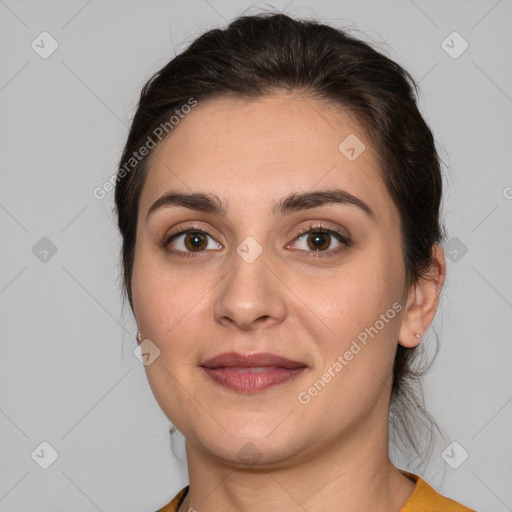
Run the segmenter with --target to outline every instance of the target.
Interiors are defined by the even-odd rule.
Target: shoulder
[[[189,487],[188,485],[185,487],[180,491],[178,493],[168,504],[161,508],[157,511],[155,512],[175,512],[188,491]]]
[[[455,501],[440,494],[420,477],[414,474],[403,471],[401,471],[416,482],[415,490],[400,512],[431,512],[435,510],[437,512],[475,512],[475,511]]]

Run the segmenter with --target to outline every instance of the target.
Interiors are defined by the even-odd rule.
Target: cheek
[[[172,329],[177,322],[184,316],[187,310],[200,300],[203,291],[198,289],[196,281],[193,276],[181,270],[170,272],[171,267],[165,262],[165,256],[156,253],[152,250],[142,247],[136,255],[133,268],[132,289],[135,316],[139,327],[146,337],[152,335],[155,340],[161,339],[164,333]]]
[[[172,266],[162,257],[147,249],[142,249],[135,259],[132,283],[134,310],[138,326],[144,338],[148,338],[159,348],[161,357],[156,360],[159,364],[152,364],[146,367],[147,375],[155,379],[158,372],[164,368],[181,382],[188,373],[197,371],[197,362],[200,356],[199,352],[208,343],[212,325],[212,293],[218,282],[218,277],[211,272],[209,274],[201,273],[179,265]]]
[[[190,387],[190,380],[196,371],[194,352],[194,343],[201,335],[199,326],[204,325],[205,311],[201,301],[206,290],[197,286],[199,280],[183,273],[170,273],[154,254],[141,250],[134,262],[132,289],[134,309],[138,327],[144,338],[150,339],[160,350],[159,356],[150,364],[145,367],[148,382],[157,401],[164,412],[179,429],[182,423],[187,424],[188,420],[185,411],[195,410],[195,406],[190,394],[184,391]]]
[[[317,339],[338,349],[369,327],[373,326],[392,306],[400,297],[399,293],[401,280],[399,269],[393,268],[392,264],[384,259],[361,257],[339,267],[336,271],[329,274],[297,279],[290,276],[290,286],[302,301],[294,301],[302,313],[303,321],[314,320],[311,325],[316,325],[317,335],[323,334]],[[390,325],[395,325],[396,308],[391,310],[384,320],[387,327],[381,330],[388,332]],[[377,327],[381,327],[380,321]]]
[[[317,403],[325,405],[329,400],[346,404],[359,397],[360,405],[371,403],[382,392],[383,384],[388,382],[391,376],[402,307],[399,293],[401,281],[399,266],[385,257],[373,258],[368,257],[359,259],[356,264],[340,268],[336,275],[315,282],[307,280],[295,283],[294,289],[299,297],[308,297],[306,303],[320,320],[313,324],[303,316],[303,329],[310,329],[312,325],[317,325],[313,334],[319,356],[318,364],[312,383],[317,379],[330,382],[329,389]],[[308,313],[308,309],[300,305],[301,311]]]
[[[301,391],[299,403],[306,404],[304,409],[313,413],[313,417],[320,415],[325,418],[324,428],[339,429],[344,422],[348,424],[365,414],[369,415],[384,393],[389,392],[399,324],[399,316],[402,306],[380,269],[376,268],[371,273],[367,267],[365,272],[352,271],[348,274],[330,280],[325,293],[311,294],[311,288],[306,287],[300,293],[310,290],[308,304],[322,317],[314,337],[319,357],[314,373]],[[329,415],[325,415],[326,410],[331,411]]]

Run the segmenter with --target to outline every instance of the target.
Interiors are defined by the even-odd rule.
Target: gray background
[[[153,398],[142,365],[134,356],[136,326],[128,306],[122,307],[118,282],[120,241],[112,212],[113,195],[97,201],[91,193],[114,173],[141,88],[146,79],[203,30],[224,24],[256,3],[224,0],[130,1],[28,1],[0,0],[0,135],[2,143],[0,202],[1,256],[0,265],[0,430],[1,434],[0,511],[155,511],[187,483],[186,466],[170,452],[169,422]],[[442,445],[421,475],[441,492],[483,511],[512,511],[512,373],[510,367],[512,352],[512,183],[511,160],[512,122],[512,1],[288,1],[267,3],[296,17],[315,15],[328,23],[358,28],[369,42],[375,43],[412,73],[422,88],[420,107],[435,134],[445,166],[445,194],[443,212],[450,239],[447,250],[448,274],[440,310],[433,324],[442,346],[435,366],[425,383],[427,403],[450,441],[456,441],[470,456],[455,470],[441,459]],[[30,46],[34,40],[44,52],[52,46],[44,30],[59,44],[57,50],[45,59]],[[47,470],[39,466],[51,452],[41,442],[47,441],[59,454]],[[447,38],[455,30],[470,46],[455,59],[444,50],[459,53],[464,42]],[[176,444],[177,453],[184,459],[182,436]],[[433,340],[431,328],[424,341]]]

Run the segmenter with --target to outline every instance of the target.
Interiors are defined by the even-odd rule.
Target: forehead
[[[149,164],[148,175],[141,198],[141,211],[147,210],[153,201],[169,189],[191,192],[214,192],[229,203],[249,204],[248,201],[273,202],[291,191],[309,191],[318,188],[341,188],[373,205],[373,209],[383,215],[392,207],[389,196],[380,175],[378,161],[360,126],[349,114],[322,101],[297,93],[280,92],[253,100],[220,98],[200,103],[184,117],[165,140],[154,149]],[[387,214],[396,217],[396,211]]]

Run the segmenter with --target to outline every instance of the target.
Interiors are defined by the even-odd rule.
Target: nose
[[[246,330],[251,330],[264,327],[270,327],[283,321],[287,311],[282,282],[268,265],[264,251],[256,260],[249,263],[236,253],[232,256],[231,268],[217,289],[217,295],[214,306],[214,316],[217,321],[226,327]]]

